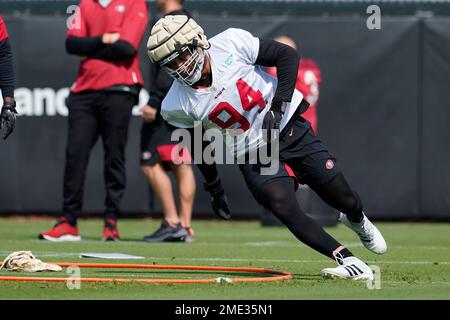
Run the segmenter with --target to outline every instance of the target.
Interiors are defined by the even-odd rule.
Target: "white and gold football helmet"
[[[149,38],[147,44],[149,58],[153,63],[157,63],[167,71],[170,76],[187,86],[190,86],[200,80],[205,59],[205,55],[204,50],[208,49],[210,45],[201,27],[190,17],[183,15],[169,15],[160,19],[153,27]]]

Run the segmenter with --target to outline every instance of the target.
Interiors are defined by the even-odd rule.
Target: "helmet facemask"
[[[201,79],[203,69],[205,65],[205,50],[209,49],[210,45],[201,27],[191,18],[184,15],[169,15],[160,19],[153,27],[147,44],[148,54],[151,61],[160,65],[172,77],[181,83],[186,86],[191,86]]]
[[[179,81],[186,86],[191,86],[200,80],[204,64],[205,58],[204,50],[194,44],[194,45],[177,46],[177,50],[159,63],[161,67],[165,69],[168,74],[173,78]]]

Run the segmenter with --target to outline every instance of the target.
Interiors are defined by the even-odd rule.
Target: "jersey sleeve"
[[[227,43],[228,50],[232,49],[232,50],[242,58],[245,63],[250,64],[255,64],[258,56],[259,48],[259,39],[246,30],[234,28],[230,28],[225,30],[220,38],[222,42],[223,41]]]
[[[9,41],[7,30],[5,24],[0,15],[0,87],[3,97],[14,97],[15,79],[14,69],[13,64],[13,55]]]

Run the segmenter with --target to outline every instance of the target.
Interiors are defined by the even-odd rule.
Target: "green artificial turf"
[[[342,225],[326,229],[355,254],[371,265],[379,266],[381,273],[381,289],[368,289],[366,282],[324,279],[320,275],[320,269],[334,266],[335,262],[315,252],[298,241],[283,227],[263,227],[257,222],[194,221],[193,226],[196,232],[196,242],[192,244],[178,243],[147,244],[140,240],[143,236],[152,232],[158,227],[160,220],[121,220],[118,225],[123,241],[115,243],[100,242],[103,221],[99,220],[79,220],[79,228],[83,241],[79,242],[51,243],[37,239],[37,234],[51,227],[53,221],[33,219],[0,219],[0,259],[4,259],[11,251],[30,250],[40,259],[47,262],[103,262],[214,266],[253,267],[267,268],[291,272],[295,278],[289,281],[264,283],[164,284],[120,283],[81,283],[80,289],[70,290],[65,283],[28,282],[10,282],[0,281],[0,299],[308,299],[450,299],[450,224],[388,223],[377,224],[388,242],[388,253],[380,256],[371,253],[361,246],[356,236]],[[189,279],[227,277],[250,277],[256,274],[203,271],[170,270],[81,269],[81,277],[146,278],[166,278]],[[79,258],[81,252],[120,253],[144,256],[144,260],[107,260]],[[23,273],[0,270],[0,276],[45,276],[70,277],[66,270],[55,273]]]

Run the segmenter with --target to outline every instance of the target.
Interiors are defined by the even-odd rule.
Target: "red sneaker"
[[[105,241],[120,241],[120,239],[117,227],[117,220],[115,219],[109,218],[105,220],[105,223],[103,231],[103,235],[102,240]]]
[[[78,232],[78,228],[69,224],[65,218],[60,218],[51,230],[45,232],[39,233],[39,239],[41,239],[55,242],[62,241],[80,241],[81,239]]]

